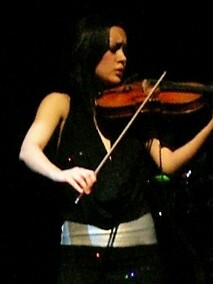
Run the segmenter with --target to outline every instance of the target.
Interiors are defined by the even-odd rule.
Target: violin
[[[185,83],[187,82],[163,82],[150,98],[140,113],[151,112],[158,112],[165,115],[173,114],[172,115],[188,114],[202,109],[206,104],[208,100],[205,94],[213,93],[213,86],[206,86],[202,84],[193,82]],[[104,91],[96,100],[96,105],[97,111],[101,113],[102,116],[110,118],[128,117],[134,114],[137,109],[146,98],[148,92],[144,90],[144,81],[137,81],[130,84],[125,84],[115,88]],[[156,80],[149,79],[147,81],[150,89],[155,81]]]

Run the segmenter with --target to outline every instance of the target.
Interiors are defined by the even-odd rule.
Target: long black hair
[[[97,65],[101,59],[103,55],[109,48],[109,40],[110,28],[113,26],[119,26],[125,28],[124,23],[120,19],[109,16],[105,14],[97,15],[91,15],[77,20],[74,26],[74,31],[72,40],[71,63],[69,75],[71,90],[73,92],[72,96],[77,96],[86,106],[89,100],[91,102],[97,94],[103,87],[95,75],[95,69]]]

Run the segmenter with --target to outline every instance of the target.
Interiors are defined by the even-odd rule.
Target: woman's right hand
[[[90,194],[92,190],[93,185],[96,181],[96,174],[93,170],[89,170],[81,167],[73,167],[73,168],[62,170],[56,174],[59,175],[53,179],[57,180],[61,182],[64,182],[70,185],[77,191],[80,193]]]

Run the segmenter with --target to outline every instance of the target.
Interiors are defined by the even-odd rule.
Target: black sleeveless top
[[[69,186],[65,184],[62,188],[60,183],[60,191],[63,197],[63,208],[64,219],[81,223],[94,225],[104,229],[109,229],[121,223],[136,219],[149,211],[149,207],[146,200],[146,192],[148,187],[150,175],[152,175],[152,169],[154,164],[149,156],[144,146],[144,141],[147,130],[145,126],[138,132],[137,120],[124,136],[105,163],[99,172],[97,177],[97,181],[90,195],[84,195],[76,205],[75,203],[78,193]],[[58,157],[57,162],[60,168],[64,169],[77,166],[95,170],[106,154],[105,148],[94,123],[93,115],[84,112],[82,106],[72,103],[71,110],[64,127],[58,152]],[[97,120],[101,129],[108,129],[108,135],[112,144],[121,132],[126,123],[123,119],[114,121],[104,120],[97,113]]]

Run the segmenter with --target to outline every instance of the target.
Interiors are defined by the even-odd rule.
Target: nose
[[[127,58],[123,49],[121,48],[118,53],[119,57],[119,61],[123,63],[124,67],[126,64]]]

